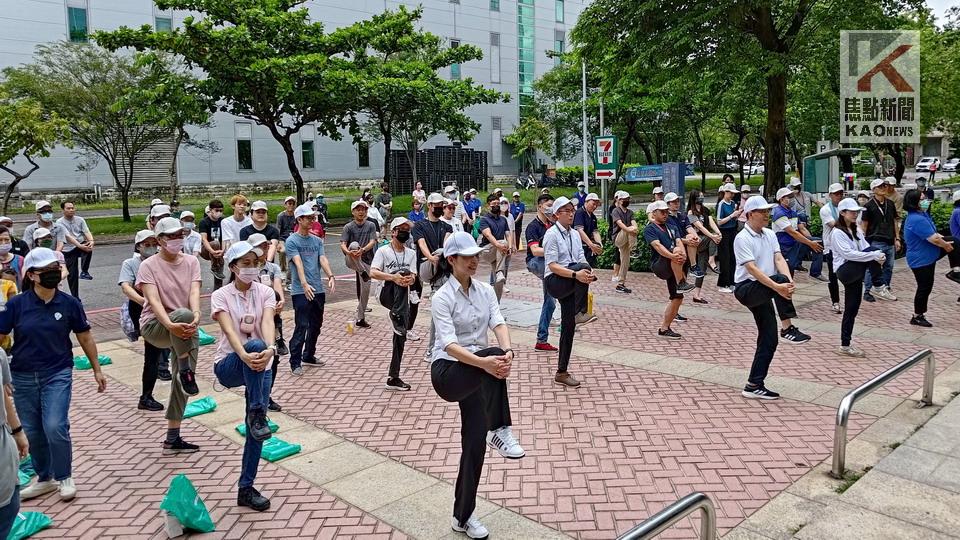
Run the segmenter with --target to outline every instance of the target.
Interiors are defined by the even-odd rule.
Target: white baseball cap
[[[183,227],[179,219],[171,217],[166,217],[159,220],[157,224],[154,227],[154,231],[157,236],[164,234],[168,235],[183,229]]]
[[[839,183],[832,183],[828,188],[828,193],[835,193],[844,191],[844,187]]]
[[[778,190],[776,194],[776,200],[778,201],[785,197],[793,197],[794,193],[792,189],[788,187],[783,187]]]
[[[151,200],[150,205],[151,209],[154,206],[158,205],[163,203],[162,199],[158,198],[155,198]]]
[[[445,242],[443,248],[443,256],[448,257],[457,255],[472,256],[484,251],[484,248],[479,247],[476,241],[471,234],[463,231],[459,231],[449,236]]]
[[[802,184],[799,178],[797,177],[792,177],[789,183],[789,186],[792,187],[800,186]]]
[[[249,236],[247,240],[248,243],[253,246],[256,247],[268,242],[266,236],[260,233],[254,233]]]
[[[838,211],[856,211],[858,212],[864,210],[864,207],[859,206],[854,199],[846,198],[840,202],[838,206]]]
[[[468,191],[472,194],[477,194],[477,192],[478,192],[476,188],[470,188]],[[456,187],[454,184],[454,189],[456,189]]]
[[[255,247],[248,241],[241,241],[232,244],[229,248],[224,256],[224,263],[228,266],[233,262],[251,252],[255,253],[258,258],[264,253],[260,249]]]
[[[654,211],[663,210],[668,210],[667,203],[662,200],[660,201],[655,201],[649,204],[648,205],[646,211],[648,215],[653,213]]]
[[[358,206],[362,206],[366,208],[370,207],[369,206],[365,201],[362,200],[358,200],[351,203],[351,211],[358,207]],[[311,211],[312,209],[312,204],[311,206]]]
[[[291,201],[296,202],[296,198],[293,196],[287,196],[284,200],[284,204]]]
[[[896,185],[896,178],[892,176],[889,176],[884,179],[884,183],[891,185]]]
[[[960,201],[960,190],[956,191],[954,191],[951,198],[952,202]],[[1,222],[3,220],[1,219],[0,219]]]
[[[558,210],[564,206],[568,205],[572,205],[572,201],[565,196],[561,196],[556,198],[553,203],[551,207],[551,212],[555,214]]]
[[[37,268],[43,268],[58,261],[58,259],[55,252],[48,248],[38,247],[32,249],[25,258],[23,264],[23,272],[25,272]]]
[[[519,197],[520,195],[521,194],[517,191],[516,191],[512,193],[514,197]]]
[[[0,216],[0,223],[9,222],[12,224],[13,222],[12,218],[5,216]]]
[[[748,193],[752,191],[751,186],[748,184],[743,184],[740,188],[741,192],[746,193]]]
[[[390,228],[392,230],[402,225],[410,223],[410,220],[405,217],[400,216],[395,218],[391,221]]]
[[[493,193],[501,193],[502,195],[503,191],[502,188],[498,188],[500,187],[493,189]]]
[[[51,235],[51,231],[48,229],[43,227],[39,227],[34,230],[33,235],[33,240],[37,240],[44,237]]]
[[[135,246],[141,243],[147,239],[155,237],[155,233],[150,230],[146,229],[137,232],[135,236]]]
[[[35,208],[36,212],[39,212],[42,208],[47,207],[52,207],[50,202],[45,200],[40,200],[35,203]]]
[[[181,211],[180,219],[182,220],[185,218],[194,218],[195,220],[195,215],[192,211],[186,210],[182,212]]]
[[[728,192],[739,193],[739,191],[733,183],[727,183],[722,186],[721,191],[724,192]]]
[[[672,192],[670,192],[665,195],[663,201],[668,203],[679,199],[679,197],[676,193]]]
[[[665,192],[661,186],[656,186],[658,187],[654,187],[652,191],[653,194],[661,194]]]
[[[267,210],[268,208],[267,204],[263,201],[259,200],[254,202],[251,206],[251,211],[262,210]]]
[[[589,201],[593,200],[598,201],[600,200],[599,196],[595,193],[591,192],[586,196],[585,201]]]
[[[614,195],[614,199],[617,200],[626,198],[630,197],[629,193],[625,191],[622,190],[618,190]]]
[[[769,203],[760,195],[756,195],[749,198],[744,205],[744,213],[747,213],[758,210],[767,210],[776,206],[775,204]],[[789,189],[787,188],[781,188],[781,192],[784,189]]]
[[[443,203],[446,199],[440,194],[435,192],[430,194],[427,198],[427,204]]]
[[[455,192],[457,188],[456,187],[455,185],[449,185],[444,188],[443,192],[446,193],[450,193]]]
[[[159,204],[152,207],[150,211],[150,217],[156,217],[165,216],[171,214],[171,211],[168,205],[163,204]]]
[[[314,203],[309,202],[303,204],[299,206],[295,209],[294,214],[295,218],[303,217],[306,216],[317,215],[317,212],[313,209]],[[352,204],[351,209],[357,205],[358,203],[366,206],[366,203],[362,201],[356,201]]]
[[[878,178],[875,179],[870,182],[870,186],[871,190],[881,186],[885,185],[885,180]]]

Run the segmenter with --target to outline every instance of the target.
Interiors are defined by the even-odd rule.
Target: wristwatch
[[[275,356],[277,353],[277,347],[276,345],[272,345],[267,348],[271,350],[272,350]]]
[[[23,431],[23,426],[21,425],[16,428],[15,428],[10,431],[11,435],[15,435]]]
[[[577,279],[577,271],[573,271],[571,278],[575,280]]]

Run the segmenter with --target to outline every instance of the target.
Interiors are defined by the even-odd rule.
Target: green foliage
[[[938,200],[935,200],[930,207],[930,213],[935,225],[936,229],[944,235],[949,235],[949,224],[954,208],[953,204],[951,203]]]
[[[601,269],[612,269],[618,248],[612,242],[607,240],[608,223],[604,220],[599,220],[598,227],[602,238],[604,238],[604,249],[597,259],[597,267]],[[634,253],[637,256],[631,257],[630,264],[630,271],[639,272],[650,272],[650,258],[652,250],[648,244],[640,237]],[[635,213],[635,219],[640,226],[641,230],[648,220],[645,212],[638,209]]]
[[[552,153],[554,135],[548,124],[539,118],[530,115],[522,119],[521,124],[515,127],[512,133],[504,137],[504,141],[514,148],[513,158],[522,159],[522,168],[526,171],[534,171],[535,167],[535,158],[538,151]]]

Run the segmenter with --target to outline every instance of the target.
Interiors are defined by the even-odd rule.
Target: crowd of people
[[[955,193],[950,236],[940,236],[928,211],[932,197],[923,189],[909,189],[900,197],[891,178],[872,181],[872,197],[848,196],[841,184],[831,184],[823,204],[793,180],[769,201],[728,177],[720,187],[714,209],[699,190],[691,192],[684,208],[680,196],[657,187],[640,224],[628,191],[615,192],[605,237],[595,216],[602,200],[582,185],[569,197],[540,192],[530,217],[518,191],[508,200],[499,188],[485,195],[451,185],[429,194],[417,183],[409,211],[398,211],[386,184],[376,196],[369,190],[350,203],[351,219],[340,233],[340,255],[354,274],[357,307],[350,329],[369,329],[370,296],[388,311],[393,343],[384,381],[386,390],[411,390],[401,377],[406,343],[425,339],[414,328],[422,299],[430,297],[430,321],[424,360],[430,363],[431,383],[441,399],[460,405],[462,447],[451,527],[473,538],[485,538],[487,530],[473,514],[486,446],[513,460],[526,455],[512,431],[507,383],[516,354],[500,308],[514,255],[525,250],[525,268],[541,281],[543,299],[534,350],[556,355],[555,384],[580,387],[570,365],[577,328],[598,320],[588,309],[589,286],[598,279],[598,257],[612,244],[615,291],[629,296],[628,271],[640,240],[649,245],[651,273],[666,283],[667,301],[656,336],[677,341],[684,294],[691,291],[696,304],[710,304],[703,287],[707,269],[717,274],[718,293],[730,293],[753,314],[758,333],[753,362],[741,395],[751,399],[778,399],[764,383],[779,343],[800,345],[812,339],[794,324],[796,278],[809,260],[809,278],[827,282],[833,311],[841,315],[839,355],[864,357],[851,339],[862,301],[896,301],[891,284],[895,256],[903,247],[917,286],[911,324],[924,327],[938,260],[949,257],[948,279],[960,283],[960,254],[952,242],[960,233],[960,192]],[[272,224],[266,203],[237,193],[226,203],[214,198],[200,215],[154,199],[144,228],[133,237],[133,254],[120,265],[121,321],[128,338],[145,342],[139,409],[166,413],[166,435],[160,444],[163,454],[195,453],[201,449],[183,438],[180,429],[188,399],[198,394],[197,366],[201,313],[201,259],[209,261],[214,284],[209,315],[220,326],[212,375],[223,387],[245,387],[246,434],[236,503],[263,512],[271,502],[254,487],[263,441],[271,437],[267,414],[283,410],[272,394],[284,355],[294,378],[326,362],[317,349],[327,296],[337,285],[323,244],[329,222],[322,193],[302,204],[290,196]],[[68,415],[73,377],[71,333],[87,355],[100,393],[108,384],[97,361],[97,348],[78,295],[78,280],[87,278],[95,240],[72,202],[62,202],[63,216],[54,222],[49,201],[35,204],[36,220],[15,238],[10,218],[0,217],[1,288],[0,331],[12,361],[0,357],[5,429],[0,438],[9,456],[30,454],[39,479],[25,488],[0,486],[0,533],[20,501],[57,491],[64,501],[76,496]],[[558,347],[549,343],[550,323],[558,302],[561,310]],[[294,315],[288,346],[281,314],[288,297]],[[168,402],[162,405],[153,395],[158,380],[171,380]],[[817,211],[823,226],[822,237],[812,236],[808,222]],[[488,329],[496,336],[497,347],[488,344]],[[64,279],[71,294],[59,290]]]

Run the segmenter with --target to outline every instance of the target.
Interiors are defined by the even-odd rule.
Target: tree
[[[14,99],[0,86],[0,168],[12,176],[13,180],[7,184],[3,197],[2,214],[7,214],[10,197],[19,184],[39,168],[34,157],[48,157],[52,148],[58,144],[69,144],[69,133],[65,122],[54,114],[44,110],[40,103],[32,99]],[[14,169],[15,161],[21,155],[30,166],[25,172]]]
[[[100,44],[113,50],[125,47],[169,53],[182,58],[188,69],[203,71],[196,88],[222,111],[263,125],[283,149],[290,174],[295,184],[298,201],[303,202],[306,195],[302,176],[295,158],[293,138],[305,125],[313,124],[319,134],[339,141],[343,136],[341,129],[347,129],[352,136],[360,132],[351,107],[356,101],[357,87],[363,80],[347,55],[366,47],[373,29],[359,35],[355,25],[325,33],[322,23],[311,22],[307,9],[302,7],[306,0],[157,0],[157,8],[185,10],[200,14],[185,18],[182,28],[157,33],[149,24],[135,30],[124,26],[114,32],[98,32],[93,38]]]
[[[520,125],[515,127],[514,131],[503,139],[514,148],[513,157],[521,160],[522,170],[532,172],[536,167],[536,155],[538,151],[550,153],[552,149],[553,136],[549,125],[541,120],[532,116],[526,116],[522,120]]]
[[[67,123],[70,137],[84,156],[81,168],[92,168],[102,159],[106,164],[121,195],[124,221],[130,221],[129,194],[138,164],[144,160],[154,159],[158,154],[157,145],[171,140],[171,133],[169,129],[143,122],[142,114],[128,98],[142,88],[149,74],[128,55],[119,55],[92,45],[62,42],[38,46],[32,64],[4,70],[7,90],[15,97],[32,99]]]

